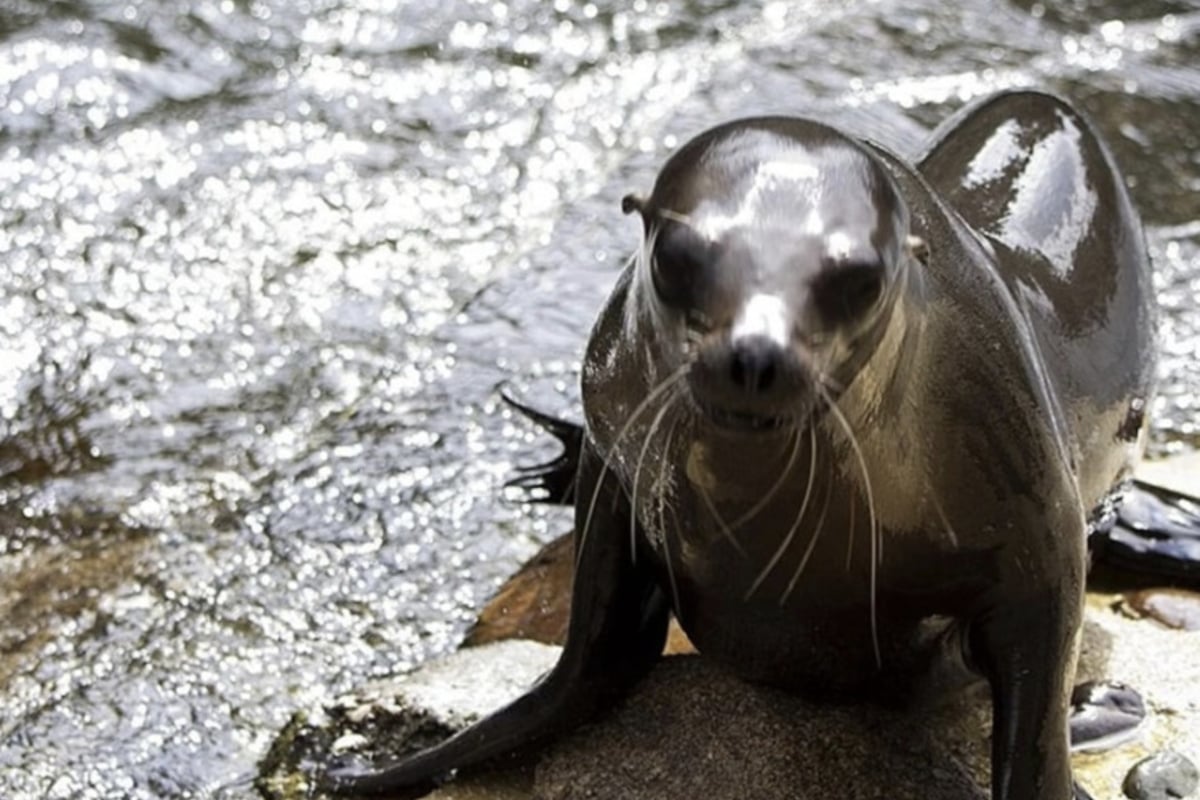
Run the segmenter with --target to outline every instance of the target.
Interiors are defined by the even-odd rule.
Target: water
[[[560,516],[502,502],[498,486],[515,461],[536,457],[542,444],[497,404],[500,385],[555,411],[577,408],[576,362],[591,321],[639,229],[617,209],[624,192],[649,189],[654,169],[677,144],[715,121],[760,111],[817,114],[913,154],[930,128],[967,100],[1007,86],[1044,86],[1076,99],[1099,122],[1123,166],[1146,222],[1161,289],[1165,349],[1153,449],[1161,454],[1200,446],[1200,309],[1200,4],[1193,2],[765,2],[444,2],[365,0],[135,2],[0,0],[0,796],[8,798],[247,798],[255,761],[290,712],[452,647],[477,608],[507,572],[568,523]]]

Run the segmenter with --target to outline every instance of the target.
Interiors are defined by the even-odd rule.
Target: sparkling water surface
[[[718,121],[762,111],[816,115],[913,155],[931,128],[969,99],[1015,85],[1050,88],[1082,104],[1110,140],[1146,222],[1161,295],[1164,351],[1152,449],[1162,455],[1200,445],[1200,6],[1193,2],[898,2],[592,2],[368,0],[0,1],[0,798],[251,798],[254,764],[290,713],[453,647],[482,601],[521,560],[569,525],[563,514],[506,503],[499,488],[514,463],[545,455],[547,444],[498,405],[499,386],[558,412],[577,413],[577,360],[592,320],[638,234],[638,223],[618,211],[623,193],[648,190],[657,164],[688,137]]]

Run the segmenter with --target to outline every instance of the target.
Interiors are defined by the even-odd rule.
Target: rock
[[[560,648],[530,641],[513,640],[464,649],[392,679],[371,683],[314,714],[296,714],[277,738],[259,766],[256,788],[267,800],[288,800],[319,797],[310,774],[313,765],[326,764],[336,758],[354,757],[368,763],[383,763],[432,745],[525,692],[557,660]],[[514,773],[501,780],[493,778],[480,785],[469,781],[451,783],[447,794],[437,794],[443,800],[509,800],[528,797],[530,778]]]
[[[352,695],[336,701],[351,719],[392,713],[422,713],[453,729],[459,729],[523,694],[536,680],[556,663],[561,648],[532,641],[512,639],[475,648],[466,648],[424,665],[398,678],[369,684]]]
[[[696,657],[668,657],[612,712],[541,750],[521,769],[461,775],[429,796],[433,800],[571,800],[575,798],[765,800],[839,797],[936,800],[975,800],[988,796],[990,703],[982,687],[955,695],[937,709],[903,711],[862,704],[832,705],[744,683]],[[494,643],[468,648],[389,682],[375,683],[309,717],[296,715],[261,764],[260,792],[273,800],[314,796],[301,765],[325,764],[333,753],[360,753],[366,761],[387,761],[430,744],[521,693],[557,660],[558,647],[526,641],[494,641],[520,635],[560,643],[569,607],[569,539],[552,543],[503,588],[472,633],[467,644]],[[1120,594],[1090,592],[1078,681],[1120,681],[1140,691],[1150,712],[1129,743],[1102,754],[1078,754],[1072,759],[1076,776],[1097,800],[1119,800],[1123,785],[1144,793],[1133,798],[1187,797],[1163,792],[1195,788],[1195,767],[1180,754],[1153,753],[1200,742],[1200,687],[1194,666],[1200,662],[1200,636],[1135,619],[1117,611],[1124,605]],[[667,653],[693,649],[677,629]]]
[[[1146,482],[1166,487],[1178,492],[1200,498],[1200,451],[1157,460],[1145,460],[1139,463],[1135,472],[1135,477]]]
[[[1097,752],[1110,749],[1133,739],[1147,716],[1143,698],[1137,690],[1126,685],[1109,681],[1087,681],[1077,685],[1072,692],[1069,719],[1072,751]]]
[[[833,705],[742,682],[697,657],[668,657],[612,712],[543,749],[523,770],[463,775],[430,795],[431,800],[563,800],[589,797],[631,800],[703,796],[705,800],[858,797],[976,800],[987,796],[989,703],[981,686],[954,696],[938,709],[896,710],[865,704]],[[325,763],[336,742],[347,752],[369,742],[363,757],[385,761],[430,743],[516,694],[556,661],[558,648],[527,642],[504,642],[461,651],[395,680],[371,685],[307,720],[297,719],[272,750],[259,784],[267,798],[309,797],[300,764]],[[1113,612],[1111,597],[1092,596],[1089,605],[1079,681],[1112,677],[1139,688],[1151,712],[1132,743],[1101,755],[1079,755],[1073,759],[1077,776],[1097,800],[1118,800],[1128,766],[1153,750],[1200,740],[1200,689],[1194,680],[1194,665],[1200,662],[1200,637],[1129,619]]]
[[[571,587],[573,580],[573,538],[569,533],[547,544],[504,583],[482,611],[463,642],[464,647],[472,647],[491,642],[517,638],[559,645],[565,641]]]
[[[979,750],[987,750],[986,737],[978,735],[980,720],[962,712],[928,711],[915,714],[865,704],[829,705],[741,681],[696,656],[667,657],[638,688],[634,696],[601,721],[571,735],[548,750],[536,767],[533,796],[538,800],[620,797],[624,800],[656,800],[700,797],[717,800],[887,797],[892,800],[971,800],[988,796],[944,743],[968,736]]]
[[[507,580],[488,603],[464,639],[463,646],[468,647],[508,639],[527,639],[560,646],[565,642],[573,577],[573,535],[568,533],[548,543]],[[694,653],[695,647],[672,617],[664,650],[667,655]]]
[[[1200,784],[1200,773],[1192,762],[1181,754],[1171,751],[1163,751],[1140,761],[1130,770],[1123,784],[1124,795],[1133,800],[1169,800],[1191,797]]]
[[[1126,594],[1125,603],[1129,611],[1136,616],[1150,618],[1165,626],[1182,630],[1195,631],[1200,630],[1200,592],[1168,587],[1164,588],[1143,589]]]

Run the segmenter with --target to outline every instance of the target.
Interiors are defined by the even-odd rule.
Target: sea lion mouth
[[[792,425],[793,417],[784,415],[772,415],[746,411],[729,409],[698,402],[697,404],[705,416],[716,426],[723,429],[745,433],[767,433],[782,430]]]

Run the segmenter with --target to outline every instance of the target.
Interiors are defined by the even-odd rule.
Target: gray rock
[[[1123,784],[1124,795],[1133,800],[1174,800],[1192,796],[1200,784],[1200,773],[1190,760],[1177,752],[1163,751],[1140,761],[1130,770]]]
[[[368,684],[351,695],[337,699],[336,705],[346,709],[351,718],[365,714],[396,713],[406,710],[419,711],[454,729],[460,729],[521,695],[556,663],[561,648],[525,640],[508,640],[478,647],[461,649],[396,678]]]
[[[660,663],[632,697],[603,720],[572,735],[549,750],[537,766],[533,795],[538,800],[569,800],[619,797],[625,800],[663,800],[667,798],[703,798],[707,800],[803,800],[807,798],[886,798],[890,800],[973,800],[988,796],[942,742],[963,737],[962,724],[973,730],[980,722],[960,713],[904,712],[867,705],[828,705],[738,680],[698,657],[674,657]],[[976,748],[987,749],[986,736],[972,735]]]
[[[529,641],[510,640],[479,647],[464,649],[389,680],[371,683],[311,714],[298,713],[283,729],[259,766],[256,788],[266,800],[311,800],[320,796],[310,772],[313,766],[348,757],[370,764],[384,763],[432,745],[524,693],[558,658],[559,648]],[[445,800],[516,800],[527,797],[531,777],[515,774],[479,781],[456,781],[443,793],[435,795]]]

